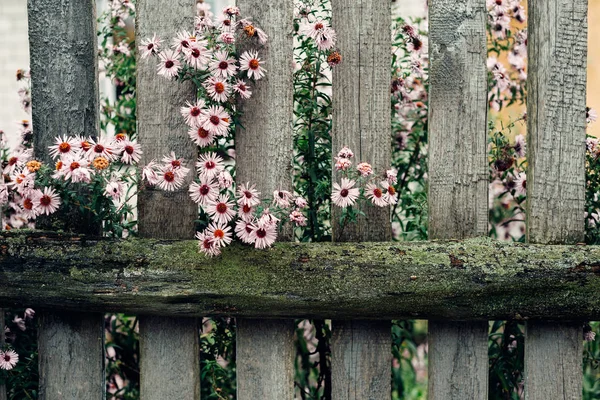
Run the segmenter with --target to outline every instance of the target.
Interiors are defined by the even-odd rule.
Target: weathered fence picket
[[[332,150],[334,154],[346,145],[355,152],[355,162],[369,162],[378,174],[390,167],[391,157],[390,126],[389,97],[391,54],[391,3],[387,0],[359,0],[351,2],[340,0],[333,0],[332,5],[332,23],[338,35],[337,43],[344,61],[333,69],[332,101],[334,106],[332,133]],[[391,392],[391,321],[338,320],[332,320],[331,366],[333,398],[344,400],[381,399],[389,397]],[[389,241],[391,236],[390,208],[369,207],[365,211],[367,216],[356,223],[340,224],[341,208],[334,207],[332,215],[332,233],[335,241]],[[333,170],[333,180],[337,181],[337,172]]]
[[[48,149],[58,134],[65,134],[98,137],[99,109],[96,16],[94,2],[80,2],[72,0],[29,0],[28,5],[29,34],[31,59],[33,123],[36,127],[34,141],[36,158],[52,165]],[[103,317],[100,313],[53,312],[40,313],[39,326],[39,365],[40,385],[39,396],[40,400],[67,399],[103,399],[105,391],[103,332]],[[81,233],[98,233],[99,226],[89,226],[85,219],[76,218],[65,222],[67,229]]]
[[[453,0],[431,0],[429,10],[430,60],[429,117],[429,199],[429,239],[460,239],[478,236],[487,236],[488,222],[488,188],[487,139],[486,2],[482,0],[470,0],[458,2]],[[428,397],[434,400],[487,399],[488,385],[487,358],[488,338],[488,321],[466,323],[461,322],[429,320],[429,364]],[[457,260],[465,256],[456,253]]]
[[[140,395],[142,400],[177,399],[200,400],[200,389],[199,321],[195,318],[182,318],[151,316],[140,316]],[[185,106],[185,100],[195,101],[196,93],[192,83],[182,84],[158,78],[155,63],[145,63],[140,60],[137,65],[137,127],[138,141],[143,147],[142,164],[147,163],[173,151],[177,157],[182,157],[191,169],[197,157],[197,148],[187,135],[187,128],[179,112],[180,107]],[[149,188],[141,189],[138,199],[139,236],[172,239],[192,239],[195,233],[193,221],[197,218],[198,208],[189,196],[187,188],[193,179],[193,174],[188,174],[186,182],[180,190],[170,192]],[[195,0],[167,2],[159,0],[141,0],[137,3],[136,24],[138,41],[156,34],[165,41],[175,32],[183,29],[192,30],[194,25]]]
[[[242,15],[251,15],[254,22],[263,28],[270,40],[261,51],[261,57],[265,62],[264,67],[268,72],[267,76],[256,83],[252,89],[252,98],[246,102],[241,100],[243,115],[241,121],[242,127],[236,131],[236,179],[238,184],[253,183],[264,199],[270,198],[275,190],[292,191],[292,179],[293,135],[292,131],[293,105],[293,42],[292,31],[294,6],[290,0],[276,4],[262,0],[237,0]],[[237,400],[290,400],[294,398],[294,376],[293,363],[295,352],[293,339],[295,328],[293,319],[282,320],[238,319],[236,351]],[[291,240],[291,229],[281,232],[278,240],[287,241]]]
[[[237,316],[237,399],[290,400],[294,397],[294,319],[300,317],[332,318],[332,395],[339,400],[385,399],[390,397],[391,318],[429,317],[429,399],[485,399],[488,395],[488,318],[528,318],[525,347],[525,397],[530,400],[582,398],[582,339],[579,319],[600,318],[597,268],[600,248],[571,246],[584,240],[586,55],[587,1],[529,1],[528,133],[528,242],[562,246],[510,245],[469,237],[488,236],[486,0],[430,0],[429,185],[429,238],[462,241],[403,244],[380,243],[282,244],[265,253],[233,246],[219,259],[208,260],[194,255],[192,241],[133,240],[127,244],[46,233],[4,233],[0,239],[0,306],[22,304],[46,307],[40,314],[40,399],[103,399],[105,394],[102,311],[140,312],[141,399],[200,399],[199,315]],[[29,26],[36,157],[50,164],[47,147],[57,135],[98,136],[98,90],[94,2],[67,0],[29,0]],[[347,145],[355,152],[355,160],[369,162],[378,173],[390,164],[390,0],[332,0],[333,23],[344,62],[333,70],[333,152]],[[265,29],[271,40],[262,53],[268,75],[253,87],[253,100],[243,104],[242,128],[236,132],[236,181],[253,183],[266,199],[277,189],[292,191],[293,33],[293,1],[238,0],[239,8]],[[157,78],[154,63],[137,62],[138,137],[144,151],[142,164],[172,151],[192,164],[197,155],[178,110],[184,99],[194,100],[194,87]],[[144,238],[192,239],[197,210],[185,187],[177,192],[143,189],[138,197],[139,233]],[[137,0],[137,38],[159,35],[165,39],[175,31],[192,28],[196,0]],[[391,229],[389,209],[372,207],[357,224],[341,228],[339,210],[333,210],[333,242],[390,241]],[[64,224],[75,233],[97,233],[99,226],[86,226],[86,219],[75,219]],[[113,265],[116,259],[124,267],[146,272],[124,277]],[[290,228],[279,235],[282,242],[291,240]],[[547,293],[542,305],[530,293]],[[46,282],[64,285],[60,291]],[[0,386],[0,400],[7,398]]]
[[[530,243],[551,244],[573,244],[583,242],[584,238],[585,173],[586,101],[587,29],[587,0],[555,2],[534,0],[529,3],[527,107],[528,159],[527,237]],[[577,321],[573,322],[550,323],[545,321],[527,322],[525,341],[525,398],[529,400],[562,399],[580,399],[582,395],[583,374],[582,365],[582,323]]]

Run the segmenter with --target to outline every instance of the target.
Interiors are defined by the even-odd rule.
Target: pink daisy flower
[[[37,210],[35,206],[35,199],[38,195],[39,191],[33,190],[28,190],[23,196],[19,205],[20,207],[21,214],[24,218],[29,219],[34,219],[38,214]]]
[[[191,170],[183,165],[185,165],[185,159],[181,158],[177,158],[177,157],[173,151],[169,155],[165,155],[162,160],[163,163],[168,166],[175,171],[183,176],[188,175],[186,174]]]
[[[187,49],[191,48],[196,41],[196,37],[190,34],[190,32],[184,30],[178,33],[177,33],[176,37],[172,39],[172,44],[171,46],[177,54]]]
[[[335,166],[336,170],[341,171],[339,170],[345,171],[349,169],[352,165],[352,161],[348,158],[339,157],[335,157],[336,163],[335,161]]]
[[[335,205],[344,208],[353,205],[356,201],[359,196],[360,192],[358,188],[354,188],[355,182],[356,181],[345,178],[341,178],[341,185],[337,183],[333,183],[334,190],[332,192],[331,198]]]
[[[42,192],[41,190],[34,200],[35,206],[37,210],[38,214],[42,214],[49,215],[57,211],[61,203],[60,198],[53,188],[45,187]]]
[[[282,208],[286,208],[290,206],[290,202],[292,201],[293,195],[289,191],[283,190],[277,190],[273,192],[273,203]]]
[[[126,139],[120,142],[120,147],[122,151],[121,162],[125,163],[130,165],[139,162],[143,153],[141,149],[141,145],[139,143],[135,143]]]
[[[212,145],[214,142],[214,138],[215,138],[214,134],[210,132],[202,127],[191,127],[188,131],[189,136],[195,144],[202,148]]]
[[[217,182],[211,179],[207,179],[200,177],[200,183],[194,182],[190,185],[189,190],[190,196],[194,202],[203,206],[209,203],[208,202],[216,200],[219,194],[219,188]]]
[[[64,136],[60,136],[55,139],[55,144],[48,147],[50,151],[50,155],[54,158],[71,155],[73,155],[78,152],[81,148],[80,144],[75,138]]]
[[[216,178],[220,172],[224,170],[223,159],[217,154],[212,152],[208,152],[201,155],[198,160],[196,164],[197,170],[201,178],[210,179]]]
[[[222,11],[223,14],[231,17],[234,16],[239,16],[240,14],[240,9],[236,6],[226,6]]]
[[[313,22],[307,23],[301,28],[301,32],[307,36],[311,37],[312,39],[316,40],[319,35],[323,33],[325,29],[329,27],[327,22],[320,19],[318,19]]]
[[[596,110],[590,107],[586,107],[586,120],[588,124],[596,121],[598,117]]]
[[[218,246],[224,247],[232,242],[232,236],[231,227],[225,224],[221,223],[211,223],[204,233],[211,236]]]
[[[16,168],[23,165],[33,157],[33,152],[30,148],[26,150],[22,150],[17,152],[13,154],[9,157],[7,165],[4,169],[4,174],[9,174],[13,172]]]
[[[249,220],[243,220],[241,219],[236,222],[235,229],[235,234],[243,243],[250,244],[254,243],[254,240],[252,236],[253,226]]]
[[[337,37],[336,33],[333,29],[329,28],[324,28],[322,32],[319,33],[315,39],[317,46],[318,50],[324,51],[331,50],[335,45]]]
[[[174,169],[169,165],[165,165],[160,168],[160,172],[158,175],[158,181],[157,186],[161,189],[167,191],[174,191],[180,188],[183,183],[185,178],[185,174],[181,172],[181,170]]]
[[[211,257],[220,255],[221,251],[219,246],[212,236],[204,232],[197,232],[196,237],[199,241],[199,251]]]
[[[219,174],[218,173],[217,180],[221,189],[226,189],[232,186],[233,184],[233,178],[230,173],[226,170],[222,170]]]
[[[104,193],[107,197],[110,197],[116,201],[120,200],[124,190],[124,187],[122,182],[116,179],[111,179],[107,184],[105,188]]]
[[[367,184],[366,189],[366,195],[371,201],[375,205],[380,207],[384,207],[388,205],[386,200],[382,189],[377,186],[373,184]]]
[[[252,222],[254,219],[254,208],[248,205],[241,205],[238,209],[238,214],[237,212],[238,217],[247,222]]]
[[[244,52],[240,58],[240,71],[247,71],[248,78],[252,78],[258,80],[265,76],[266,70],[261,66],[264,62],[258,58],[258,52],[253,50]]]
[[[90,146],[86,153],[86,157],[91,161],[98,157],[103,157],[110,161],[114,161],[117,150],[114,145],[110,139],[111,138],[103,137],[96,141],[90,138]]]
[[[306,226],[307,222],[307,218],[297,209],[296,209],[289,214],[290,221],[294,222],[297,226]]]
[[[229,85],[225,79],[218,77],[211,77],[202,84],[206,90],[208,94],[214,101],[221,102],[226,102],[229,97],[231,89]]]
[[[233,29],[235,29],[236,24],[230,16],[223,14],[217,17],[217,27],[222,31],[233,31]]]
[[[302,197],[297,197],[294,202],[296,206],[297,207],[301,209],[306,207],[308,206],[308,202]]]
[[[277,237],[277,225],[275,224],[263,223],[259,222],[255,224],[250,237],[254,240],[255,248],[262,249],[269,247],[276,241]]]
[[[265,208],[267,209],[264,209],[261,216],[258,220],[259,225],[260,224],[271,224],[275,225],[281,220],[275,216],[271,213],[269,208]]]
[[[364,177],[366,177],[372,174],[373,172],[372,166],[369,164],[364,162],[357,165],[357,169],[361,174]]]
[[[210,70],[215,76],[224,78],[228,78],[236,74],[237,70],[237,66],[235,64],[235,59],[229,57],[228,53],[223,50],[214,52],[214,59],[209,65]]]
[[[337,157],[350,159],[354,157],[354,154],[351,149],[346,146],[345,146],[338,152]]]
[[[66,158],[61,161],[59,161],[60,167],[54,175],[55,179],[61,177],[66,180],[70,180],[75,183],[78,182],[90,182],[91,178],[92,172],[89,168],[89,162],[79,154],[75,156]]]
[[[9,370],[13,369],[16,365],[19,359],[19,357],[17,353],[13,350],[8,350],[4,351],[0,351],[0,369]]]
[[[515,189],[516,195],[526,195],[526,174],[522,172],[517,175],[515,181]]]
[[[232,32],[230,32],[226,31],[221,33],[218,38],[218,41],[222,42],[226,44],[234,44],[235,42],[235,37]]]
[[[141,44],[138,48],[140,52],[141,58],[144,59],[151,55],[156,55],[158,52],[162,41],[155,33],[152,38],[148,38],[141,40]]]
[[[156,163],[156,160],[152,160],[149,164],[142,169],[142,179],[148,182],[148,184],[152,186],[156,185],[159,181],[158,166]]]
[[[230,123],[230,115],[226,112],[224,108],[220,106],[210,106],[206,111],[203,117],[202,127],[217,136],[227,136],[228,130]]]
[[[181,68],[181,63],[177,57],[176,53],[171,50],[165,50],[159,54],[160,61],[157,68],[158,74],[163,76],[169,79],[172,79],[178,75]]]
[[[234,88],[235,92],[239,94],[242,99],[247,99],[251,97],[252,93],[250,90],[250,88],[244,80],[238,79],[234,85]]]
[[[235,206],[233,202],[231,202],[229,196],[221,194],[217,199],[213,201],[209,201],[207,204],[206,211],[215,222],[220,223],[226,224],[233,219],[235,215],[234,206]]]
[[[260,204],[260,193],[255,189],[256,185],[250,186],[250,182],[240,185],[237,191],[237,197],[238,195],[237,203],[242,206],[245,205],[252,207]]]
[[[200,126],[202,122],[202,118],[204,110],[206,103],[201,99],[199,99],[193,104],[188,101],[184,107],[181,107],[180,112],[184,118],[186,124],[192,127]]]
[[[522,158],[525,157],[526,153],[526,140],[524,135],[520,134],[515,137],[515,143],[513,147],[518,158]]]
[[[397,170],[392,168],[386,171],[386,178],[389,184],[392,185],[397,183],[397,175],[398,171]]]
[[[26,190],[33,188],[36,174],[31,172],[25,168],[21,172],[11,176],[11,182],[8,183],[8,186],[14,188],[18,193],[22,193]]]
[[[211,53],[206,47],[207,43],[206,41],[201,41],[192,44],[189,48],[183,50],[183,54],[185,62],[193,68],[198,69],[203,69],[207,66],[210,61]]]
[[[387,181],[382,181],[380,184],[385,191],[384,196],[386,202],[390,205],[396,204],[398,200],[398,194],[396,191],[395,187],[386,180]]]

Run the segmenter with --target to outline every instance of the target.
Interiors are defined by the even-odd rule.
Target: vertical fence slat
[[[528,51],[527,113],[528,123],[528,165],[527,234],[529,242],[542,244],[575,243],[584,241],[585,173],[585,130],[587,31],[587,0],[549,2],[542,0],[533,0],[529,2]],[[580,399],[582,395],[582,325],[577,322],[552,323],[551,322],[527,322],[525,341],[525,395],[527,400],[546,399]]]
[[[199,320],[192,318],[176,318],[140,316],[140,395],[143,400],[182,399],[199,400],[200,391]],[[177,82],[166,80],[156,75],[156,63],[138,59],[137,86],[137,113],[138,139],[144,151],[142,163],[147,163],[153,159],[158,159],[173,150],[178,157],[184,157],[192,171],[197,154],[196,148],[187,135],[187,129],[179,113],[179,108],[184,105],[186,100],[192,101],[195,97],[195,89],[191,83],[183,85]],[[150,189],[143,189],[138,197],[139,231],[141,236],[175,239],[191,239],[194,234],[194,221],[197,217],[198,209],[187,194],[187,188],[194,175],[190,173],[184,186],[178,191],[172,192]],[[155,0],[140,0],[137,4],[136,26],[138,40],[151,36],[155,33],[165,41],[163,45],[167,46],[175,33],[185,29],[192,31],[195,12],[195,0],[185,0],[170,2]]]
[[[57,135],[73,135],[98,136],[98,94],[96,16],[94,2],[81,2],[70,0],[29,0],[28,5],[30,52],[30,64],[32,79],[32,97],[35,156],[46,163],[51,162],[47,146],[51,144]],[[105,392],[103,341],[103,317],[98,313],[55,313],[40,314],[38,339],[39,351],[40,399],[103,399]],[[74,224],[71,229],[95,231],[94,227],[78,226]]]
[[[238,0],[237,4],[240,8],[242,15],[250,16],[269,36],[269,42],[260,52],[268,75],[254,85],[252,98],[242,103],[243,115],[241,119],[242,128],[236,132],[236,179],[239,184],[249,182],[257,185],[263,199],[269,199],[275,189],[292,190],[292,159],[293,137],[291,126],[293,111],[293,84],[292,69],[293,41],[292,37],[293,1],[288,0],[275,3],[262,0]],[[236,351],[237,369],[237,400],[291,400],[294,396],[294,377],[293,364],[295,349],[293,340],[295,328],[293,320],[270,320],[238,319]],[[291,229],[286,229],[278,240],[289,240]]]
[[[389,0],[358,0],[351,2],[337,0],[332,2],[333,25],[338,35],[337,45],[343,55],[343,62],[333,69],[333,121],[332,144],[334,153],[344,146],[350,147],[355,153],[356,162],[370,162],[377,173],[382,173],[389,167],[391,159],[390,118],[391,11]],[[332,395],[341,400],[384,399],[391,397],[391,321],[353,321],[333,320],[332,325]],[[391,239],[390,209],[369,206],[364,210],[367,218],[362,218],[355,224],[347,224],[343,228],[338,224],[341,209],[334,207],[332,215],[333,235],[335,241],[383,241]]]
[[[5,310],[1,308],[0,309],[0,349],[4,347],[5,341],[5,334],[4,330],[5,322],[4,323],[5,317]],[[0,400],[7,400],[7,395],[6,386],[4,383],[0,383]]]
[[[487,108],[486,35],[486,2],[482,0],[430,0],[429,19],[430,62],[429,137],[429,239],[458,239],[475,236],[486,236],[488,224],[488,169],[486,155],[487,130],[486,126]],[[488,394],[487,341],[488,322],[457,323],[453,322],[429,321],[429,386],[428,395],[430,399],[485,399]]]

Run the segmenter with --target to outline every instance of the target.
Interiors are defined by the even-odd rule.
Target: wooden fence
[[[198,319],[202,315],[237,316],[237,399],[285,400],[293,398],[294,319],[298,317],[332,317],[332,390],[334,399],[375,400],[390,398],[391,318],[429,318],[429,399],[486,399],[488,391],[488,319],[505,318],[528,319],[525,343],[525,391],[527,400],[578,399],[582,392],[582,319],[600,318],[600,249],[576,245],[584,239],[584,190],[587,6],[586,0],[529,0],[528,128],[529,145],[527,245],[501,244],[477,237],[486,236],[488,227],[486,0],[429,0],[430,24],[429,153],[429,230],[432,243],[392,244],[389,211],[373,211],[369,219],[341,237],[333,227],[335,240],[361,243],[317,244],[281,244],[266,252],[233,246],[220,259],[208,260],[197,254],[192,239],[196,207],[185,192],[144,191],[139,197],[140,240],[118,241],[41,233],[4,233],[0,239],[0,306],[21,304],[44,308],[40,321],[40,399],[103,399],[104,387],[102,311],[134,312],[140,315],[141,399],[199,399]],[[47,160],[46,146],[56,134],[98,135],[98,102],[95,17],[93,0],[28,0],[36,156]],[[390,0],[332,0],[333,20],[344,59],[333,75],[333,147],[348,145],[378,170],[390,163]],[[278,188],[292,188],[292,0],[237,0],[242,13],[251,15],[270,36],[266,65],[269,75],[254,87],[254,101],[248,105],[236,143],[238,181],[252,181],[263,194]],[[178,116],[179,102],[194,90],[156,78],[153,65],[138,63],[138,133],[146,161],[172,150],[192,161],[197,152]],[[192,28],[195,0],[138,0],[137,38]]]

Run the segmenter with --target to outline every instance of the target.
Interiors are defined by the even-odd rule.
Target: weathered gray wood
[[[331,344],[332,356],[332,392],[335,399],[344,400],[372,400],[389,399],[391,395],[391,323],[387,321],[371,321],[361,320],[353,321],[349,320],[341,321],[335,320],[332,325],[333,333]]]
[[[260,51],[260,56],[265,62],[267,76],[256,83],[252,89],[252,98],[241,103],[243,115],[240,121],[244,128],[236,131],[236,179],[239,184],[249,182],[255,184],[265,200],[270,200],[274,190],[280,189],[292,191],[292,175],[293,135],[292,129],[293,105],[293,43],[292,30],[294,6],[292,1],[274,3],[261,0],[238,0],[237,4],[240,8],[242,15],[250,16],[269,36],[269,42]],[[262,399],[267,400],[290,400],[294,398],[293,361],[295,350],[293,341],[294,327],[293,320],[278,320],[272,321],[239,319],[237,323],[237,399],[242,400]],[[287,227],[279,236],[278,241],[290,240],[291,229]]]
[[[142,400],[183,399],[200,400],[200,380],[199,325],[196,318],[163,318],[140,316],[140,394]],[[138,59],[137,86],[137,105],[138,139],[144,150],[142,162],[146,163],[153,159],[158,159],[173,150],[178,157],[183,157],[192,171],[197,154],[197,148],[187,135],[187,128],[178,110],[187,102],[195,100],[195,89],[192,83],[182,84],[164,79],[156,74],[156,62]],[[147,188],[138,195],[139,232],[142,237],[178,239],[191,239],[194,234],[194,221],[197,217],[198,209],[189,196],[187,186],[193,179],[193,172],[186,177],[186,183],[179,191],[167,192],[157,189]],[[196,0],[182,0],[170,2],[159,0],[142,0],[137,3],[136,24],[138,41],[155,33],[164,40],[165,47],[176,33],[184,29],[192,30]]]
[[[486,154],[487,133],[486,124],[487,113],[486,30],[486,2],[482,0],[431,0],[429,22],[430,57],[429,140],[429,239],[459,239],[487,234],[488,220],[488,168]],[[487,323],[461,324],[431,320],[429,324],[429,384],[428,395],[430,399],[487,399],[488,383],[487,358]]]
[[[376,319],[425,318],[457,320],[508,319],[600,319],[600,246],[551,246],[502,243],[483,238],[454,242],[374,243],[280,243],[265,252],[237,244],[226,248],[222,256],[210,259],[198,254],[196,241],[171,242],[162,240],[134,239],[119,241],[43,233],[4,233],[0,234],[0,307],[27,304],[37,309],[41,307],[88,311],[109,311],[161,315],[194,316],[208,315],[258,317],[372,318]]]
[[[47,146],[53,143],[57,135],[79,135],[96,137],[98,133],[99,98],[98,89],[96,14],[95,1],[57,0],[28,0],[28,16],[30,55],[30,66],[32,78],[32,120],[35,131],[34,142],[37,158],[46,162],[51,160]]]
[[[355,152],[355,162],[369,162],[377,173],[382,174],[390,167],[391,157],[390,84],[391,44],[390,37],[391,15],[390,2],[386,0],[358,0],[354,1],[334,0],[332,4],[332,24],[338,35],[337,43],[344,61],[333,69],[333,114],[332,145],[334,154],[344,146],[348,146]],[[372,206],[365,209],[366,218],[360,217],[358,224],[348,224],[341,230],[339,225],[340,209],[335,206],[332,211],[332,222],[335,241],[385,241],[391,239],[390,209]],[[334,180],[337,175],[334,170]]]
[[[525,400],[534,400],[561,399],[568,400],[578,400],[582,398],[583,369],[582,365],[583,343],[581,323],[535,321],[535,323],[528,322],[526,328],[525,357]]]
[[[185,159],[189,167],[193,172],[198,150],[187,134],[187,128],[179,110],[188,101],[193,101],[196,97],[194,86],[190,81],[184,84],[169,80],[157,75],[156,59],[142,60],[138,58],[137,69],[137,118],[138,140],[144,152],[141,161],[144,165],[154,159],[159,159],[173,151],[177,156]],[[188,187],[195,175],[191,171],[180,191],[168,192],[155,188],[146,188],[138,194],[139,231],[140,235],[149,237],[176,238],[191,238],[195,234],[193,221],[198,217],[198,206],[189,198]],[[138,41],[156,34],[164,40],[163,46],[170,46],[171,38],[178,32],[184,29],[191,31],[194,25],[195,0],[164,1],[160,0],[139,0],[136,6],[136,37]]]
[[[39,356],[39,400],[72,400],[76,399],[87,400],[105,399],[106,387],[105,389],[103,314],[46,312],[40,315],[39,320],[38,344]]]
[[[267,399],[294,399],[294,359],[296,352],[294,345],[294,320],[290,319],[281,320],[277,319],[272,320],[258,319],[237,319],[237,337],[236,347],[237,399],[242,400]]]
[[[29,0],[28,7],[33,113],[35,157],[49,163],[48,147],[57,135],[80,135],[96,137],[98,133],[98,87],[96,18],[95,3],[69,0]],[[39,347],[40,399],[103,399],[105,395],[103,343],[103,319],[101,314],[62,313],[51,312],[40,315],[39,336]],[[75,218],[65,222],[70,228],[80,232],[97,232],[99,225],[90,225],[87,221]]]
[[[5,315],[5,310],[0,308],[0,348],[4,347],[5,341],[4,323]],[[6,386],[4,383],[0,383],[0,400],[7,400],[7,397]]]
[[[482,377],[488,373],[488,348],[481,343],[488,343],[488,321],[470,322],[446,322],[434,321],[434,329],[431,329],[431,321],[428,334],[429,358],[428,363],[433,366],[429,369],[428,382],[429,380],[428,399],[433,400],[458,399],[486,399],[488,387],[487,379]],[[467,397],[473,393],[477,393],[481,397]],[[453,374],[448,378],[449,371]]]
[[[529,59],[528,72],[528,97],[527,106],[529,146],[528,163],[527,236],[530,243],[576,243],[584,240],[585,169],[585,149],[586,66],[587,42],[574,39],[587,36],[587,0],[573,1],[548,2],[541,0],[535,0],[529,3],[528,50]],[[580,322],[562,323],[531,322],[527,324],[525,342],[525,395],[527,400],[548,399],[580,399],[582,395],[583,372],[582,365],[582,327]]]
[[[586,81],[587,41],[575,39],[587,37],[587,0],[551,2],[536,0],[529,5],[527,106],[528,156],[528,170],[527,233],[530,243],[573,243],[582,242],[584,238],[585,171]]]
[[[199,330],[198,319],[173,317],[145,316],[140,318],[140,358],[141,366],[140,383],[142,399],[199,399],[200,388],[199,369]],[[171,394],[167,397],[163,397],[167,393]]]
[[[390,32],[391,20],[390,2],[386,0],[363,0],[349,1],[333,0],[332,5],[332,24],[338,35],[337,43],[344,61],[333,69],[333,119],[332,144],[334,153],[346,145],[355,152],[355,162],[370,162],[376,174],[384,174],[391,162],[390,101],[389,97],[391,52]],[[335,399],[357,400],[362,399],[386,399],[391,397],[391,321],[355,321],[333,320],[332,325],[332,393]],[[332,230],[334,241],[386,241],[391,239],[390,208],[370,205],[362,210],[367,215],[356,223],[340,225],[341,208],[332,207]],[[339,178],[334,170],[333,179]]]

